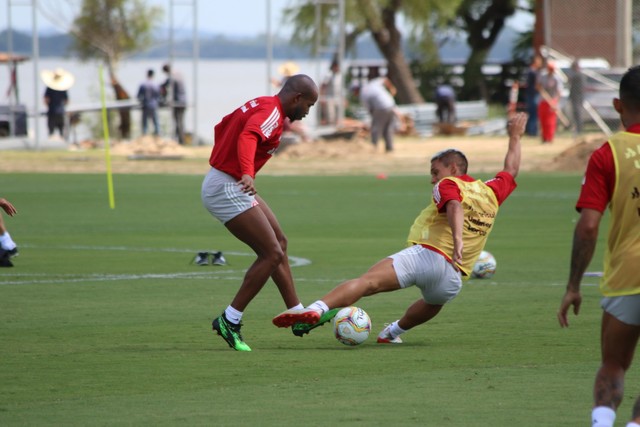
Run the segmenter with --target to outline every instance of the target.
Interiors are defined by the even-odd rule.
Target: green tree
[[[481,69],[486,60],[490,50],[504,26],[506,19],[515,13],[517,0],[463,0],[458,7],[457,12],[458,17],[457,25],[467,33],[467,42],[471,50],[463,74],[464,85],[460,97],[468,99],[488,99],[487,89]]]
[[[424,100],[413,79],[407,59],[403,51],[403,35],[396,24],[401,15],[409,29],[408,39],[419,45],[426,56],[425,61],[432,61],[437,58],[437,50],[435,45],[434,30],[454,18],[456,9],[461,0],[346,0],[345,20],[346,24],[346,46],[348,51],[353,50],[356,40],[364,34],[370,34],[388,65],[388,75],[398,90],[396,97],[399,103],[418,103]],[[316,10],[315,1],[307,0],[300,5],[286,9],[283,18],[286,22],[294,22],[293,41],[304,45],[313,46],[316,40],[320,40],[323,45],[327,45],[333,35],[331,29],[335,27],[338,21],[338,13],[335,7],[321,7],[320,28],[316,28],[315,22]]]
[[[104,63],[108,71],[110,81],[115,93],[116,99],[129,99],[129,95],[120,83],[117,74],[118,65],[121,59],[127,55],[142,51],[152,44],[152,30],[162,17],[163,9],[156,6],[148,6],[144,0],[82,0],[81,10],[73,22],[70,32],[75,36],[73,48],[83,60],[96,59]],[[124,138],[130,138],[130,111],[122,109],[120,113],[120,136]]]

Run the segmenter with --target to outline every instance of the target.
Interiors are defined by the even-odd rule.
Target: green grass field
[[[236,353],[211,331],[210,321],[228,305],[252,257],[249,249],[236,240],[202,208],[199,195],[201,176],[115,175],[116,210],[109,209],[104,175],[2,174],[0,195],[12,201],[20,213],[6,222],[21,251],[14,268],[0,268],[0,425],[103,425],[328,426],[333,425],[514,426],[583,426],[589,423],[593,377],[599,363],[599,298],[596,279],[585,279],[582,314],[573,318],[570,330],[560,330],[555,315],[566,281],[580,176],[563,174],[522,175],[519,188],[503,207],[487,247],[498,259],[498,271],[493,279],[468,281],[460,295],[433,321],[405,334],[402,346],[377,346],[375,336],[386,322],[396,320],[419,295],[416,288],[367,298],[358,303],[373,319],[372,337],[360,347],[349,348],[334,340],[328,325],[301,339],[271,325],[271,318],[285,308],[271,281],[245,312],[243,334],[254,352]],[[304,304],[311,303],[337,284],[362,273],[377,260],[402,248],[410,224],[429,199],[431,186],[427,177],[287,177],[261,177],[256,181],[262,196],[271,204],[288,236],[298,290]],[[627,420],[640,383],[637,367],[628,373],[625,399],[617,418]],[[229,265],[200,267],[189,263],[199,250],[222,250]],[[600,240],[591,270],[600,271],[604,239]]]

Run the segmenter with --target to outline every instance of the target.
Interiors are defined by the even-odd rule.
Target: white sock
[[[398,320],[397,320],[390,325],[389,330],[392,340],[393,339],[405,332],[407,331],[401,328],[400,328],[398,324]]]
[[[313,303],[306,308],[310,309],[315,310],[320,312],[321,314],[324,313],[329,310],[329,308],[326,303],[325,304],[322,300],[318,300]]]
[[[13,250],[17,246],[15,242],[12,239],[8,231],[4,231],[6,232],[0,236],[0,244],[3,250]]]
[[[302,303],[298,303],[298,304],[294,306],[289,308],[290,309],[303,309],[304,307],[304,305]]]
[[[640,427],[640,424],[639,424],[635,422],[631,421],[632,422],[627,423],[626,427]]]
[[[598,406],[593,409],[592,414],[592,427],[613,427],[615,421],[616,415],[615,411],[612,408],[604,406]]]
[[[225,316],[228,321],[235,324],[239,324],[242,318],[243,314],[243,312],[241,312],[229,305],[225,310]]]

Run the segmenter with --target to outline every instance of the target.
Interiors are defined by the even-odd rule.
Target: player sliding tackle
[[[300,336],[329,321],[336,313],[338,308],[352,305],[362,297],[409,287],[416,285],[420,290],[423,296],[412,304],[401,318],[383,329],[378,336],[377,343],[399,344],[401,334],[435,317],[446,303],[452,300],[461,291],[462,281],[469,278],[475,262],[484,247],[491,230],[500,206],[516,187],[515,178],[519,171],[521,155],[520,139],[527,121],[527,114],[517,112],[508,122],[509,141],[503,170],[486,182],[476,180],[467,174],[468,163],[464,153],[454,149],[445,150],[433,156],[431,162],[432,202],[418,216],[410,229],[408,239],[409,247],[378,262],[360,277],[340,284],[321,299],[302,309],[290,309],[273,318],[273,323],[279,327],[293,326],[294,333]]]

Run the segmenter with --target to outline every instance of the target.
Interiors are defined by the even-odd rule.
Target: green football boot
[[[292,331],[294,335],[301,337],[306,334],[307,334],[312,330],[332,320],[341,308],[335,308],[329,310],[321,315],[321,316],[317,323],[313,324],[297,323],[292,326]]]
[[[251,349],[243,340],[240,329],[242,325],[240,324],[233,324],[227,320],[224,313],[217,318],[213,320],[212,325],[213,330],[225,340],[230,347],[237,351],[251,351]]]

